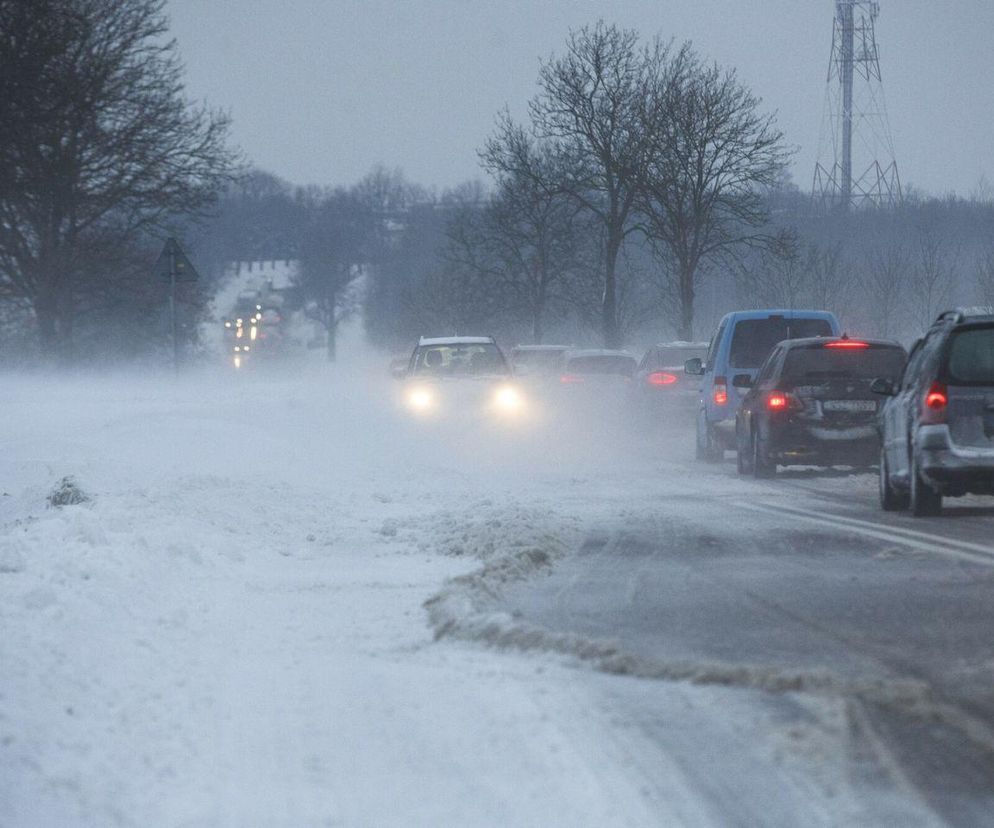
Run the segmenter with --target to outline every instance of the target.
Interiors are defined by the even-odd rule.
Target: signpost
[[[179,349],[176,325],[176,304],[175,295],[177,282],[189,282],[196,281],[200,276],[175,239],[171,237],[166,242],[154,267],[154,274],[161,278],[168,278],[170,282],[170,306],[171,328],[175,372],[179,372]]]

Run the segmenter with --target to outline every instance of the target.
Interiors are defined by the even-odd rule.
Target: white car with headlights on
[[[424,421],[454,417],[463,418],[477,416],[499,422],[521,422],[532,413],[524,394],[514,379],[508,362],[492,337],[422,337],[412,354],[406,369],[396,374],[401,381],[400,404],[409,414]]]

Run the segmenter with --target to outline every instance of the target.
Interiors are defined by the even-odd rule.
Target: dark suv
[[[818,337],[783,341],[774,348],[753,381],[747,373],[733,375],[732,386],[749,389],[737,412],[736,427],[739,472],[762,477],[774,476],[777,464],[838,465],[864,466],[874,463],[878,455],[877,400],[870,387],[876,378],[897,379],[905,365],[906,353],[897,342]]]
[[[915,343],[900,383],[874,382],[874,392],[888,396],[880,415],[882,446],[880,466],[880,498],[882,508],[889,511],[910,507],[917,516],[940,514],[943,496],[961,496],[969,493],[994,494],[994,307],[948,311],[939,316],[924,338]]]

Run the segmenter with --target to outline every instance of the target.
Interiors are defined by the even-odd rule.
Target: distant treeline
[[[299,259],[302,268],[297,303],[336,307],[336,320],[359,311],[370,340],[386,349],[403,350],[420,334],[489,333],[507,343],[534,342],[601,343],[600,245],[595,233],[577,231],[554,255],[567,275],[548,292],[538,338],[534,318],[534,284],[524,267],[505,266],[481,234],[480,225],[497,221],[504,206],[497,191],[472,182],[439,195],[407,181],[399,171],[375,170],[349,189],[295,188],[266,173],[254,172],[222,197],[217,217],[191,235],[193,253],[217,279],[226,261],[238,260]],[[706,340],[721,314],[740,307],[817,307],[835,311],[851,332],[910,340],[943,309],[955,304],[994,304],[994,203],[977,197],[936,199],[914,194],[898,209],[827,213],[817,210],[808,195],[785,179],[764,196],[770,218],[762,231],[778,241],[774,248],[746,249],[736,258],[708,265],[698,288],[694,336]],[[646,238],[633,235],[622,245],[618,270],[620,331],[625,345],[635,347],[678,337],[681,319],[666,261]],[[348,307],[341,301],[350,280],[366,275],[366,295],[360,307]]]

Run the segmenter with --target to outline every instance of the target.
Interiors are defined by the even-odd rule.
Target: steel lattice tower
[[[836,0],[832,50],[828,74],[828,85],[819,151],[813,182],[813,198],[824,207],[845,209],[864,206],[893,206],[901,201],[901,185],[886,110],[874,24],[879,14],[879,3],[868,0]],[[854,177],[854,169],[863,172]]]

